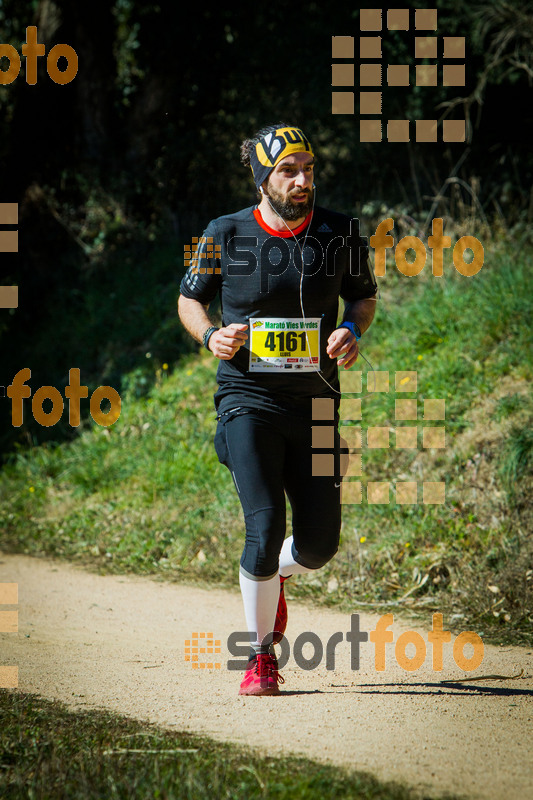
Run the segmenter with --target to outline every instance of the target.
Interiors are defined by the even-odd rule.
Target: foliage
[[[374,145],[360,142],[356,117],[331,114],[331,35],[357,35],[359,9],[342,5],[333,15],[328,7],[311,2],[302,18],[300,8],[276,2],[243,15],[234,5],[188,6],[186,18],[179,4],[97,0],[90,4],[38,0],[26,5],[5,0],[0,3],[0,40],[20,49],[28,24],[36,24],[47,51],[56,43],[67,42],[77,50],[81,67],[75,79],[63,88],[52,83],[40,58],[37,86],[26,85],[23,70],[13,84],[0,87],[0,166],[3,184],[20,207],[20,255],[14,259],[3,258],[7,280],[18,283],[25,297],[16,313],[2,315],[0,336],[10,344],[5,371],[17,371],[34,343],[50,336],[51,317],[64,319],[63,309],[72,306],[82,311],[75,335],[96,382],[102,374],[102,361],[116,365],[116,355],[86,330],[84,299],[89,282],[101,281],[101,291],[117,296],[139,291],[135,269],[129,282],[122,268],[131,256],[123,251],[128,244],[148,266],[155,241],[175,250],[203,230],[209,218],[255,202],[253,183],[238,161],[239,142],[267,120],[286,117],[305,127],[318,153],[317,180],[320,204],[361,216],[364,204],[399,209],[398,217],[416,219],[424,231],[433,215],[491,225],[496,231],[516,226],[523,238],[531,237],[531,188],[533,173],[529,140],[531,10],[496,0],[466,6],[456,0],[438,0],[439,32],[467,37],[467,84],[461,98],[442,87],[383,90],[384,107],[392,117],[426,118],[470,114],[473,134],[468,146],[417,144]],[[55,341],[38,351],[32,369],[42,383],[57,383],[73,363],[54,361]],[[384,36],[385,57],[392,63],[414,63],[414,30]],[[124,332],[115,313],[112,336],[141,351],[151,313],[142,300],[134,304],[142,320],[135,339],[127,317]],[[293,60],[295,29],[305,43],[304,64]],[[93,285],[90,312],[96,320],[98,303],[110,304]],[[66,332],[60,323],[58,354],[65,350]],[[35,137],[34,119],[47,119]],[[116,282],[102,275],[115,269]],[[409,0],[411,12],[419,3]]]

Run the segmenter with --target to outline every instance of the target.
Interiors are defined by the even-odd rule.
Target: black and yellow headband
[[[297,128],[285,127],[270,132],[261,138],[250,155],[251,167],[254,181],[258,189],[267,178],[272,170],[281,159],[296,152],[307,152],[313,156],[310,143],[301,130]]]

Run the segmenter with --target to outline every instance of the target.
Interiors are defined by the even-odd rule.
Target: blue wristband
[[[361,332],[357,324],[347,321],[343,321],[337,328],[345,327],[351,331],[358,341],[361,339]]]

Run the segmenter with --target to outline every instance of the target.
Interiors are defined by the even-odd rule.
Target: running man
[[[250,656],[239,695],[278,695],[280,677],[272,644],[280,640],[288,624],[283,582],[293,575],[319,569],[337,553],[341,522],[339,416],[340,388],[337,365],[349,369],[358,357],[358,341],[373,320],[377,287],[368,260],[368,251],[348,216],[315,206],[314,157],[310,143],[301,130],[283,123],[267,126],[241,144],[241,162],[251,169],[260,200],[259,204],[209,222],[195,256],[180,285],[178,311],[185,328],[219,360],[215,401],[218,423],[214,442],[219,461],[230,469],[243,510],[246,528],[245,543],[240,563],[240,584],[247,627],[252,636]],[[330,452],[334,452],[334,475],[312,466],[313,401],[329,412]],[[223,328],[216,328],[208,314],[208,307],[220,292]],[[292,507],[292,535],[286,538],[286,495]],[[337,326],[339,297],[345,302],[342,322]]]

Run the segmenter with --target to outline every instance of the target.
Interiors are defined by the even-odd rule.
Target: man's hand
[[[214,332],[209,339],[208,347],[218,359],[227,360],[231,359],[248,338],[248,325],[244,324],[233,323]]]
[[[358,356],[358,343],[356,337],[352,334],[348,328],[341,327],[333,331],[328,340],[326,351],[330,358],[336,358],[342,355],[338,361],[338,365],[348,369],[354,364]]]

